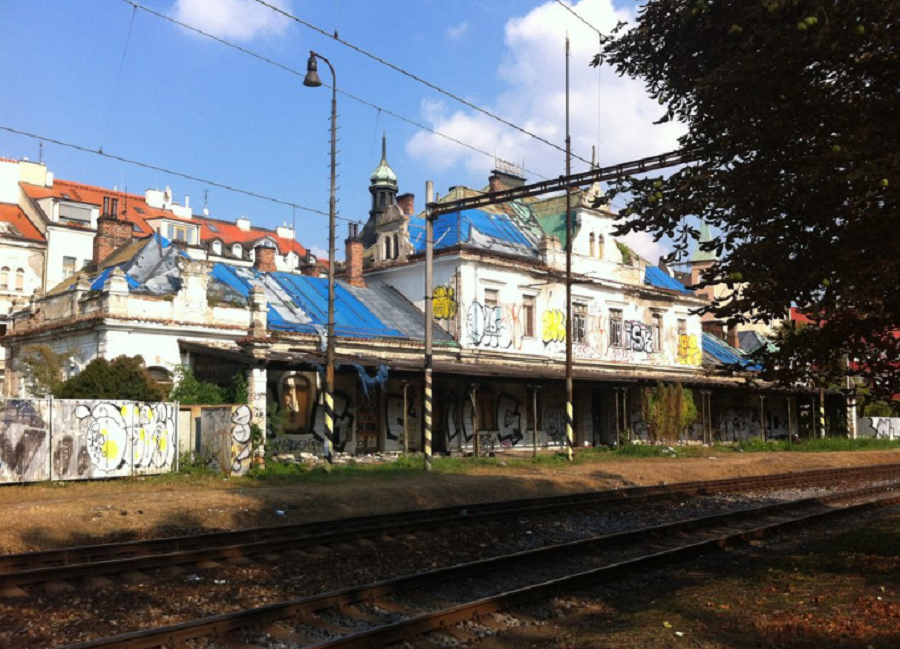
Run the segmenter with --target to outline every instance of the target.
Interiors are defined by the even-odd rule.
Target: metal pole
[[[426,232],[425,273],[425,294],[424,298],[425,308],[425,353],[424,426],[424,459],[426,471],[432,471],[432,436],[433,370],[433,219],[430,209],[426,208],[425,221]],[[434,201],[433,181],[426,181],[426,206]]]
[[[826,435],[826,417],[824,399],[825,395],[825,391],[824,387],[819,387],[819,418],[820,438],[824,439]]]
[[[568,185],[565,189],[566,193],[566,275],[565,279],[566,289],[566,424],[566,456],[568,461],[573,461],[574,432],[573,421],[573,388],[572,311],[571,291],[572,285],[572,264],[573,230],[571,203],[571,193]],[[566,65],[565,78],[566,86],[565,117],[566,139],[566,177],[571,176],[571,144],[569,120],[569,65],[570,49],[569,40],[567,36],[565,53]]]
[[[327,326],[326,374],[325,412],[326,432],[325,451],[327,467],[333,463],[334,423],[334,403],[333,399],[335,386],[335,287],[334,270],[335,264],[336,194],[336,148],[337,84],[335,71],[330,62],[324,57],[317,55],[322,60],[326,62],[332,74],[331,137],[330,166],[329,229],[328,307]]]
[[[767,441],[767,437],[765,425],[765,396],[761,394],[758,395],[759,401],[759,406],[760,428],[761,428],[760,433],[762,441]]]
[[[789,435],[793,442],[794,432],[793,404],[793,400],[790,396],[786,397],[788,417],[788,427]]]
[[[473,420],[473,449],[475,458],[480,457],[480,439],[478,431],[477,393],[477,385],[473,384],[471,390],[471,398],[473,409],[472,422]]]
[[[403,389],[403,451],[406,456],[409,452],[408,429],[408,403],[407,399],[408,393],[408,381],[402,381]]]
[[[619,402],[619,387],[613,388],[614,392],[615,416],[615,435],[614,446],[618,449],[621,429],[620,423]]]
[[[846,380],[847,402],[848,435],[850,439],[857,439],[858,435],[857,426],[857,414],[856,393],[853,387],[850,373],[849,354],[845,354]]]
[[[536,458],[538,453],[538,438],[537,417],[538,413],[537,394],[538,387],[536,385],[532,387],[532,407],[533,429],[533,457]]]

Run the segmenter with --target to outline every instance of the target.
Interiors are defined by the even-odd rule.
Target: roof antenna
[[[39,142],[39,164],[43,164],[43,146],[44,148],[43,142]]]
[[[203,212],[202,212],[205,217],[209,217],[208,200],[208,191],[206,188],[204,191],[204,203]]]

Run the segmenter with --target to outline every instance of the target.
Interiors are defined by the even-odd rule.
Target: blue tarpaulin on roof
[[[659,268],[654,266],[647,266],[645,272],[644,283],[655,287],[678,291],[684,293],[690,294],[693,293],[689,290],[680,282],[671,277]]]
[[[758,371],[762,369],[759,365],[752,363],[743,356],[743,354],[708,332],[704,332],[702,336],[703,352],[709,354],[718,362],[725,365],[739,365],[744,369],[750,371]]]
[[[91,290],[98,291],[102,290],[109,276],[116,267],[110,267],[103,271],[91,281]],[[124,275],[128,284],[129,289],[134,289],[140,286],[139,282],[128,275]],[[74,284],[70,289],[74,288]]]
[[[468,209],[460,213],[442,214],[434,222],[434,249],[448,248],[463,243],[473,243],[475,230],[484,237],[510,247],[533,249],[534,245],[509,216],[504,214],[496,214],[476,209]],[[417,253],[424,252],[426,246],[425,235],[425,219],[420,217],[412,217],[409,225],[410,239]]]
[[[360,337],[402,337],[401,332],[386,325],[374,315],[368,307],[339,282],[335,282],[335,331],[337,335]],[[269,273],[269,278],[274,278],[293,300],[311,319],[313,324],[325,326],[327,322],[328,292],[328,284],[327,279],[295,275],[284,272]]]
[[[219,262],[213,268],[211,275],[215,280],[225,283],[245,298],[249,298],[255,280],[266,290],[269,303],[267,318],[269,328],[275,330],[315,333],[327,327],[328,289],[327,279],[295,275],[284,272],[274,272],[264,275],[252,269],[239,269]],[[365,338],[378,337],[404,337],[401,332],[383,322],[358,298],[341,283],[335,282],[335,335]],[[282,309],[287,317],[279,312],[279,306],[284,306],[284,299],[290,300],[295,309]],[[302,312],[304,322],[297,318],[297,310]]]

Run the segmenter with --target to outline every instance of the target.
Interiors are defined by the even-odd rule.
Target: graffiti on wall
[[[46,480],[72,480],[167,472],[173,468],[177,449],[176,414],[173,405],[161,403],[141,403],[126,401],[81,401],[26,399],[13,399],[0,402],[0,483]]]
[[[653,346],[652,327],[640,321],[627,321],[625,324],[626,344],[630,349],[636,352],[653,353],[654,349]]]
[[[561,404],[551,404],[546,407],[544,411],[543,428],[551,444],[564,444],[566,435],[566,425],[565,406]]]
[[[403,439],[404,421],[406,421],[407,434],[411,444],[415,445],[421,430],[421,423],[418,405],[418,394],[416,388],[410,385],[407,389],[407,410],[404,418],[403,405],[403,394],[392,394],[387,396],[385,406],[387,450],[393,450],[399,447],[398,443]]]
[[[244,475],[250,467],[250,461],[252,450],[252,432],[250,426],[252,415],[250,408],[244,404],[234,410],[231,419],[231,474],[236,475]]]
[[[433,314],[436,319],[441,320],[448,320],[452,319],[456,316],[458,308],[454,288],[444,285],[435,287],[433,291]]]
[[[41,480],[47,479],[47,464],[46,460],[49,447],[49,429],[43,412],[47,407],[47,401],[17,400],[4,401],[0,407],[0,482],[15,482]]]
[[[566,339],[566,317],[564,311],[557,309],[545,310],[542,316],[542,340],[545,345],[553,343],[564,343]]]
[[[470,305],[467,314],[467,324],[470,343],[475,346],[481,347],[503,349],[509,348],[513,344],[503,316],[503,309],[499,306],[488,306],[476,301]]]
[[[702,362],[702,352],[698,344],[696,335],[681,334],[678,338],[678,346],[676,359],[678,364],[683,365],[692,365],[699,366]]]
[[[900,439],[900,418],[876,417],[864,417],[859,419],[858,430],[858,434],[861,436],[873,437],[883,439]]]
[[[500,395],[497,401],[497,414],[498,436],[500,442],[502,446],[514,446],[520,442],[524,437],[523,432],[522,415],[520,412],[521,403],[513,396],[504,393]]]

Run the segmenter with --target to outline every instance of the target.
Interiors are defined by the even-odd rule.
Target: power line
[[[602,32],[576,12],[569,6],[565,4],[562,0],[556,0],[556,2],[589,28],[596,32],[599,36],[603,37],[605,36]]]
[[[565,149],[536,134],[529,131],[487,110],[406,70],[339,37],[337,32],[330,33],[290,13],[263,0],[253,0],[256,2],[278,13],[355,51],[387,67],[424,85],[429,88],[454,100],[499,122],[564,153]],[[588,160],[573,154],[574,157],[586,163],[591,164]]]
[[[105,143],[107,131],[111,120],[113,108],[114,108],[120,85],[121,77],[125,62],[133,30],[134,23],[136,12],[136,8],[132,13],[122,54],[112,93],[102,134],[100,150],[102,150]]]
[[[6,126],[0,124],[0,130],[83,152],[101,156],[109,159],[179,177],[277,204],[287,206],[323,216],[328,216],[327,212],[308,207],[286,200],[277,198],[224,183],[171,169],[135,160],[98,150]],[[344,217],[337,218],[349,222],[355,222],[355,220]]]
[[[123,3],[183,28],[201,35],[271,65],[300,78],[305,77],[305,72],[297,70],[232,42],[204,31],[194,26],[183,22],[147,7],[131,0],[119,0]],[[434,129],[412,119],[396,113],[388,109],[343,90],[338,89],[338,94],[388,115],[399,120],[480,154],[496,159],[493,154]],[[547,179],[543,175],[523,167],[523,171],[535,176]],[[330,88],[331,86],[323,81],[323,86]]]

